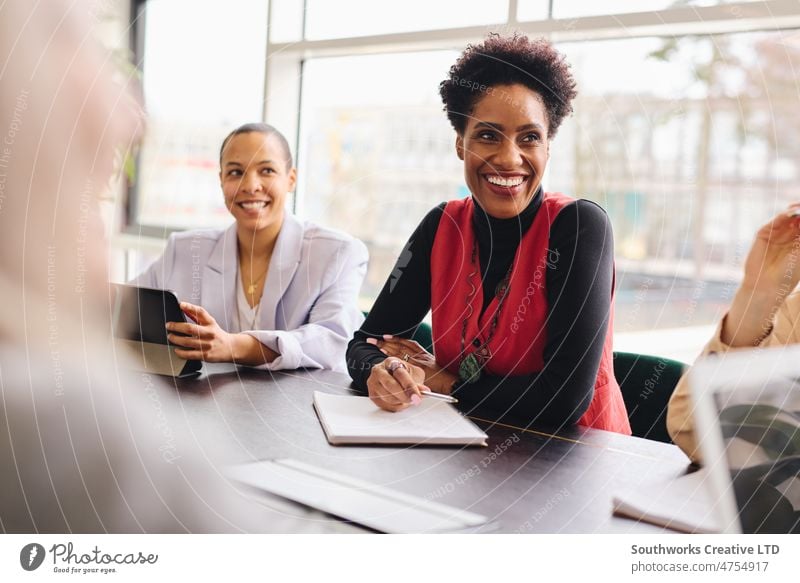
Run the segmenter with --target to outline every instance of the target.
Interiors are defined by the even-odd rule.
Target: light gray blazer
[[[345,352],[347,343],[364,319],[357,307],[358,294],[367,269],[368,251],[362,242],[346,234],[301,221],[287,212],[273,252],[261,301],[258,330],[244,331],[281,355],[276,360],[258,368],[270,369],[323,368],[346,373]],[[236,223],[224,230],[203,230],[174,233],[169,237],[164,254],[131,283],[136,285],[173,291],[180,300],[199,305],[206,309],[223,329],[232,331],[237,321],[236,284],[238,269]]]

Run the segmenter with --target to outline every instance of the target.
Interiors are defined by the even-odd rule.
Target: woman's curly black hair
[[[502,85],[521,84],[538,93],[543,100],[549,123],[549,137],[553,137],[564,118],[572,112],[571,102],[577,94],[575,81],[570,71],[570,66],[559,52],[545,39],[530,40],[527,36],[519,34],[507,37],[492,32],[480,45],[469,45],[449,71],[449,77],[440,83],[440,94],[449,119],[457,133],[463,134],[469,117],[472,113],[476,104],[491,88]]]

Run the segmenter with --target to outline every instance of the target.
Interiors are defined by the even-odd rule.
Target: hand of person
[[[438,393],[449,394],[453,383],[457,380],[457,376],[451,373],[439,365],[432,354],[426,351],[420,344],[413,340],[396,337],[389,335],[385,335],[383,340],[368,338],[367,342],[376,346],[386,355],[399,358],[422,369],[425,374],[424,381],[433,391]]]
[[[170,342],[181,347],[174,350],[177,356],[188,360],[202,360],[208,362],[234,362],[235,356],[236,334],[231,334],[224,331],[204,308],[181,301],[180,308],[194,322],[170,322],[166,325],[168,332],[167,337]]]
[[[420,390],[428,389],[423,383],[425,373],[421,368],[393,357],[389,357],[379,364],[373,367],[367,380],[368,393],[371,400],[382,409],[394,412],[400,411],[412,405],[417,405],[421,399]]]
[[[782,289],[784,296],[795,288],[800,280],[800,203],[793,203],[787,210],[779,214],[759,229],[746,259],[742,287],[754,292],[776,293]]]
[[[732,347],[757,346],[770,333],[775,315],[785,299],[795,288],[800,280],[800,203],[793,203],[788,209],[775,217],[758,231],[746,259],[743,280],[724,319],[721,331],[721,340]]]

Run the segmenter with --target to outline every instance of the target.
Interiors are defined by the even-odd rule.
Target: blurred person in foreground
[[[796,291],[800,276],[800,203],[793,203],[789,208],[777,215],[758,231],[745,261],[743,280],[727,313],[718,325],[713,337],[704,348],[701,357],[739,349],[775,347],[800,342],[800,292]],[[687,371],[676,386],[668,406],[667,427],[672,439],[694,463],[702,463],[698,436],[695,431],[693,416],[694,405],[691,398]]]
[[[0,5],[0,238],[0,450],[0,531],[9,532],[214,532],[308,530],[312,525],[291,520],[246,498],[224,478],[212,460],[224,454],[222,446],[213,452],[196,440],[208,431],[186,424],[173,394],[148,375],[125,376],[121,355],[114,354],[109,332],[106,254],[96,197],[107,185],[116,152],[129,148],[141,128],[140,110],[124,85],[113,82],[109,57],[98,50],[90,36],[88,3],[57,0],[42,3],[8,0]],[[171,455],[163,455],[166,441]]]

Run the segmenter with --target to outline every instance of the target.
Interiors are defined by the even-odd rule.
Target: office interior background
[[[224,135],[242,123],[264,120],[280,129],[290,141],[300,180],[291,204],[297,216],[350,232],[366,243],[372,257],[360,300],[366,310],[377,295],[404,243],[427,211],[443,200],[469,196],[454,147],[455,136],[442,109],[437,87],[461,49],[492,31],[551,38],[571,63],[580,90],[573,111],[552,143],[545,188],[596,201],[609,213],[615,230],[616,281],[615,348],[693,361],[730,302],[741,275],[741,266],[756,229],[800,194],[800,4],[795,0],[729,2],[716,0],[402,0],[108,0],[94,5],[102,39],[121,62],[121,74],[138,77],[148,117],[147,132],[105,205],[112,248],[111,269],[115,281],[130,278],[157,256],[170,232],[178,229],[225,226],[232,221],[223,204],[217,173],[219,148]]]

